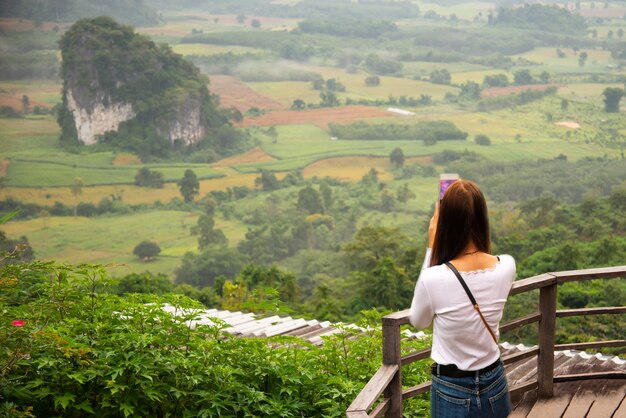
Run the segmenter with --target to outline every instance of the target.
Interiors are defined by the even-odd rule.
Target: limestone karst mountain
[[[104,141],[145,154],[158,155],[160,151],[179,145],[188,145],[196,143],[203,138],[210,129],[226,124],[227,119],[217,106],[218,98],[209,93],[206,80],[195,66],[178,55],[173,53],[168,45],[157,45],[147,37],[136,33],[131,27],[121,25],[106,16],[93,19],[84,19],[77,22],[65,33],[60,42],[62,58],[63,104],[58,119],[62,129],[62,139],[70,142],[77,141],[86,145],[91,145]]]

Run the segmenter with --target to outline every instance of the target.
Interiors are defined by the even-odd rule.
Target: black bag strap
[[[498,344],[497,338],[491,328],[486,321],[480,310],[480,308],[473,295],[462,277],[459,272],[449,261],[444,264],[454,273],[464,289],[472,304],[474,308],[480,317],[480,318],[494,341],[497,346]]]

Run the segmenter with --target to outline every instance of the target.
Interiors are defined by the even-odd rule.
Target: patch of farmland
[[[300,70],[319,74],[326,80],[333,78],[345,86],[346,91],[337,93],[338,98],[343,102],[347,97],[355,100],[362,99],[374,100],[379,99],[386,100],[391,96],[408,96],[419,98],[422,94],[431,96],[436,100],[442,100],[447,92],[457,93],[459,89],[451,86],[433,84],[429,82],[400,77],[380,76],[380,84],[376,86],[367,86],[364,80],[372,74],[361,72],[354,74],[348,73],[345,69],[330,67],[307,65],[292,65],[291,67]],[[320,99],[320,90],[313,90],[311,82],[262,82],[260,83],[249,83],[249,86],[258,92],[290,105],[296,99],[300,99],[306,102],[319,103]]]
[[[321,177],[330,177],[346,181],[358,181],[373,168],[378,171],[379,180],[388,181],[393,180],[393,174],[389,171],[393,168],[388,157],[346,156],[348,157],[339,157],[326,159],[315,162],[304,168],[303,173],[304,178]]]
[[[85,202],[97,204],[104,198],[118,197],[123,203],[131,205],[150,204],[157,202],[167,203],[174,198],[182,198],[176,182],[169,182],[164,184],[164,188],[156,189],[138,187],[130,184],[118,185],[91,186],[82,188],[82,194],[77,198],[73,195],[70,187],[12,187],[8,186],[0,189],[0,201],[10,197],[25,203],[34,203],[46,206],[52,206],[57,200],[67,205],[72,205],[78,202]],[[255,187],[255,180],[258,175],[254,173],[243,174],[239,173],[220,178],[201,180],[199,196],[203,196],[214,190],[225,190],[236,186]]]
[[[438,62],[416,61],[410,61],[406,62],[402,62],[403,66],[403,75],[408,78],[417,76],[420,77],[428,77],[433,70],[440,70],[445,69],[453,75],[453,82],[455,73],[469,73],[481,71],[489,71],[489,67],[477,64],[473,64],[465,62],[444,62],[446,63]]]
[[[491,76],[500,74],[504,74],[508,77],[509,81],[513,81],[513,76],[509,72],[505,70],[498,70],[494,69],[492,70],[468,71],[455,72],[451,74],[451,82],[455,84],[462,84],[469,81],[473,81],[479,83],[477,84],[482,84],[485,76]]]
[[[49,108],[61,101],[61,83],[50,80],[28,80],[26,81],[20,80],[18,81],[4,81],[0,82],[0,95],[4,94],[16,97],[19,101],[18,110],[22,111],[21,100],[23,95],[27,95],[29,98],[31,111],[36,106]]]
[[[613,62],[609,51],[583,48],[577,51],[568,48],[543,47],[534,49],[530,51],[511,57],[514,59],[519,58],[533,62],[535,65],[525,67],[535,75],[545,70],[552,74],[553,79],[557,77],[559,73],[572,73],[577,74],[584,70],[585,73],[594,72],[608,72],[607,65]],[[584,52],[588,55],[582,67],[581,68],[579,61],[580,54]],[[564,57],[559,57],[557,49],[559,48]]]
[[[222,107],[236,107],[239,111],[244,112],[254,107],[261,109],[271,110],[284,109],[286,106],[278,101],[254,91],[239,79],[235,77],[222,75],[210,76],[210,81],[209,90],[213,93],[219,95]]]
[[[438,4],[428,1],[421,0],[414,2],[418,4],[423,14],[429,11],[432,11],[438,14],[446,17],[454,14],[461,19],[472,20],[480,13],[484,16],[483,19],[485,19],[489,12],[493,12],[495,6],[494,2],[478,1],[465,2],[461,3]],[[408,20],[407,24],[424,24],[415,20],[414,20]]]
[[[559,88],[565,86],[561,84],[534,84],[532,85],[524,85],[503,87],[493,88],[482,90],[481,95],[483,97],[493,97],[507,95],[524,91],[529,90],[539,91],[543,91],[550,87],[555,87]]]
[[[250,126],[294,125],[299,124],[312,124],[323,128],[327,127],[328,123],[347,123],[362,119],[375,118],[383,118],[392,116],[388,111],[377,108],[365,106],[344,106],[340,107],[313,109],[297,111],[278,111],[269,113],[256,117],[245,118],[240,125],[245,127]]]
[[[132,154],[128,154],[124,153],[125,154],[117,154],[112,161],[113,166],[119,166],[136,165],[141,164],[141,161],[136,155]]]
[[[206,56],[229,52],[235,54],[242,54],[248,52],[259,52],[259,49],[240,46],[224,46],[212,44],[191,44],[186,43],[182,44],[179,44],[172,46],[173,51],[184,56],[189,55],[193,55]]]
[[[276,159],[270,155],[261,148],[257,147],[253,149],[244,153],[229,157],[221,160],[214,164],[213,163],[213,167],[223,167],[240,164],[245,164],[272,161]]]
[[[190,44],[186,43],[184,44],[178,44],[173,46],[172,49],[174,52],[185,56],[188,55],[211,55],[223,53],[227,53],[229,49],[223,46],[211,44]]]
[[[22,100],[22,96],[17,96],[13,94],[0,91],[0,106],[7,106],[12,108],[19,112],[22,112],[24,107]],[[50,105],[41,101],[33,100],[29,98],[29,108],[31,113],[35,106],[48,109]]]
[[[32,20],[16,18],[0,18],[0,31],[6,32],[13,31],[30,31],[34,30],[47,31],[53,31],[55,27],[63,31],[69,27],[70,23],[40,22],[39,24]]]
[[[6,159],[0,161],[0,177],[5,177],[8,171],[9,166],[11,161]]]
[[[287,29],[295,26],[300,19],[296,19],[262,16],[250,15],[246,15],[243,23],[238,22],[238,15],[234,14],[217,14],[205,13],[195,10],[187,12],[183,11],[178,13],[179,16],[184,16],[192,13],[194,18],[189,21],[204,21],[213,26],[234,26],[240,29],[251,28],[251,24],[253,20],[257,20],[261,24],[261,28],[282,28]]]
[[[571,99],[579,101],[583,101],[594,104],[594,105],[603,106],[603,98],[602,93],[607,87],[619,88],[623,88],[623,84],[614,83],[612,84],[590,83],[581,83],[579,84],[570,84],[567,86],[559,89],[559,96],[567,99]]]

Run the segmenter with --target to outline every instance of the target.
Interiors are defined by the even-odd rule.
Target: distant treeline
[[[490,24],[527,29],[532,29],[563,34],[567,34],[584,36],[586,34],[587,26],[583,17],[577,14],[572,14],[569,10],[555,5],[526,4],[522,7],[506,8],[502,7],[498,9],[497,15],[490,20]]]
[[[165,0],[145,0],[148,4],[163,8],[201,8],[215,14],[237,14],[291,18],[312,18],[316,19],[333,18],[340,16],[347,18],[369,18],[373,16],[384,19],[394,19],[415,18],[420,16],[420,8],[410,1],[402,1],[384,2],[376,0],[363,0],[356,2],[349,0],[303,0],[293,4],[279,4],[272,0],[213,0],[208,5],[206,0],[184,0],[173,2]]]
[[[190,35],[181,39],[180,43],[194,43],[224,45],[237,45],[250,47],[267,49],[286,59],[299,60],[306,60],[315,53],[315,49],[313,45],[317,43],[310,39],[304,34],[297,34],[281,32],[267,31],[257,31],[253,32],[228,32]]]
[[[219,74],[236,76],[247,82],[292,81],[300,81],[311,82],[321,78],[321,75],[315,72],[289,66],[279,62],[279,59],[251,53],[235,54],[231,52],[206,56],[193,55],[184,57],[192,62],[205,73],[211,75]]]
[[[11,17],[29,19],[37,21],[71,21],[86,17],[92,17],[102,15],[110,16],[122,22],[140,25],[148,25],[158,23],[157,13],[144,5],[142,0],[58,0],[52,1],[30,0],[3,0],[0,4],[0,17]]]
[[[57,36],[51,36],[50,33],[37,30],[21,32],[0,32],[0,74],[0,79],[9,80],[32,78],[49,79],[53,79],[58,78],[60,65],[57,59],[58,40]]]
[[[558,88],[550,86],[543,90],[535,90],[527,89],[516,94],[514,93],[507,95],[483,98],[477,103],[477,111],[489,111],[521,105],[542,99],[542,98],[556,94]]]
[[[587,39],[583,36],[577,36],[568,31],[557,31],[550,33],[537,30],[527,30],[512,28],[506,28],[498,26],[489,26],[478,29],[447,28],[443,27],[435,29],[431,27],[420,27],[412,30],[415,45],[442,51],[446,53],[454,52],[478,57],[497,54],[510,55],[520,54],[541,46],[574,47],[588,47],[594,44],[593,39]]]
[[[468,55],[457,52],[444,50],[429,50],[425,52],[412,52],[402,53],[397,56],[397,60],[408,62],[413,61],[436,62],[444,63],[453,62],[468,62],[468,63],[494,67],[501,68],[509,68],[513,66],[513,60],[509,57],[499,53],[493,55],[478,57]]]
[[[329,126],[331,135],[340,139],[353,140],[422,140],[429,143],[432,143],[443,140],[465,140],[468,136],[467,132],[460,131],[452,122],[446,121],[422,121],[412,125],[404,124],[368,124],[364,122],[358,122],[347,125],[335,124],[331,123]]]
[[[398,30],[396,24],[390,21],[382,20],[346,18],[342,17],[335,17],[327,19],[309,19],[299,22],[298,26],[299,30],[308,33],[321,33],[336,36],[345,36],[369,38],[377,38],[382,35],[389,32],[393,32]]]
[[[534,161],[504,162],[490,160],[473,153],[464,154],[454,151],[445,151],[445,158],[437,164],[446,164],[448,170],[459,173],[462,177],[478,182],[486,192],[490,200],[498,202],[510,201],[521,202],[548,194],[564,203],[581,203],[590,191],[599,196],[609,196],[615,186],[626,181],[625,163],[623,159],[594,158],[589,157],[570,163],[564,155],[549,160],[541,159]]]

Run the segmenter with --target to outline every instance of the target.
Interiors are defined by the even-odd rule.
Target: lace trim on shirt
[[[499,256],[498,255],[498,260],[491,268],[481,269],[469,271],[459,271],[459,273],[466,275],[472,275],[484,273],[491,272],[497,267],[501,264],[501,260]],[[450,269],[447,270],[451,271]]]

